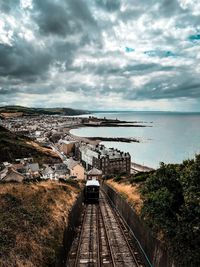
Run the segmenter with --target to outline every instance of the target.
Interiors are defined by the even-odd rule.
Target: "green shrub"
[[[170,164],[166,165],[163,163],[160,164],[160,168],[153,173],[151,173],[147,179],[142,191],[144,199],[144,204],[142,210],[142,216],[147,223],[151,227],[155,234],[163,233],[165,241],[170,252],[176,263],[176,266],[189,267],[187,266],[193,267],[200,266],[200,201],[200,154],[193,160],[184,161],[182,164]]]
[[[122,179],[123,178],[119,175],[117,175],[113,180],[113,181],[118,182],[120,182]]]
[[[135,175],[130,179],[130,183],[136,183],[145,182],[148,177],[149,177],[149,173],[139,173]]]
[[[113,175],[106,175],[102,178],[105,180],[108,180],[113,178]]]

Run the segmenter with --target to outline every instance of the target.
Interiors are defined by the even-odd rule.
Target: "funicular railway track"
[[[105,266],[106,267],[141,267],[145,266],[142,260],[142,258],[136,247],[132,241],[126,228],[122,221],[107,201],[106,196],[101,191],[99,204],[89,204],[85,207],[81,229],[79,235],[72,246],[67,265],[67,267],[77,266],[86,267],[86,266],[95,267]]]

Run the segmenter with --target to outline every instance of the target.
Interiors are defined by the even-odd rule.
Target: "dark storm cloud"
[[[96,0],[97,6],[98,6],[110,12],[112,12],[118,10],[119,10],[121,3],[121,1],[119,0]]]
[[[10,95],[15,94],[20,92],[20,90],[18,89],[12,89],[8,88],[10,89],[6,88],[8,89],[2,88],[0,88],[0,93],[1,97],[3,95]]]
[[[151,81],[145,85],[144,85],[142,89],[138,91],[134,91],[134,88],[127,91],[126,94],[125,98],[127,99],[138,100],[144,100],[148,98],[153,100],[164,99],[188,98],[193,98],[200,99],[200,79],[196,79],[195,77],[193,81],[192,82],[189,75],[184,76],[181,80],[180,77],[174,77],[170,79],[166,79],[164,82],[160,77]]]
[[[0,87],[1,103],[19,101],[21,93],[36,99],[56,94],[55,103],[65,102],[58,99],[69,94],[74,95],[73,101],[69,99],[69,103],[77,103],[85,107],[84,100],[74,100],[81,96],[91,98],[98,103],[98,96],[105,97],[105,102],[112,95],[117,94],[119,101],[125,103],[131,100],[149,100],[181,98],[200,99],[200,65],[198,61],[200,55],[198,51],[200,27],[200,11],[198,14],[198,8],[182,0],[163,0],[159,1],[149,0],[140,1],[134,0],[43,0],[32,0],[28,6],[23,7],[23,1],[17,0],[0,1],[0,10],[2,14],[0,25]]]
[[[34,15],[36,23],[37,23],[40,29],[41,33],[46,35],[53,34],[64,36],[67,34],[71,34],[74,31],[81,30],[77,28],[77,25],[73,25],[70,20],[66,5],[65,4],[59,5],[55,3],[52,1],[35,1],[35,4],[36,14]]]
[[[168,17],[182,13],[181,14],[183,15],[186,11],[183,10],[177,0],[161,0],[163,1],[159,1],[159,16],[161,13],[164,17]]]
[[[12,76],[21,78],[39,75],[39,76],[43,74],[48,68],[49,64],[51,61],[51,55],[46,51],[45,53],[42,49],[41,51],[30,44],[29,44],[25,42],[20,42],[20,40],[19,39],[17,45],[13,46],[13,47],[6,45],[1,45],[0,43],[0,75],[3,76]]]
[[[136,75],[148,75],[149,73],[158,72],[158,71],[162,72],[166,72],[174,70],[175,67],[171,65],[167,66],[163,66],[159,64],[153,63],[130,63],[120,68],[120,67],[115,64],[111,62],[103,63],[92,63],[84,62],[84,65],[80,67],[69,67],[69,71],[74,71],[80,73],[92,73],[99,76],[104,76],[108,77],[112,75],[116,76],[116,77],[120,76],[129,77]]]
[[[4,76],[5,75],[22,77],[40,75],[44,73],[48,70],[50,64],[56,61],[64,62],[68,65],[72,61],[78,46],[76,43],[69,42],[62,39],[52,39],[52,34],[67,36],[76,34],[76,32],[81,32],[82,36],[81,40],[83,45],[91,40],[95,34],[99,39],[98,31],[96,28],[96,24],[84,2],[75,0],[63,1],[59,2],[50,0],[44,1],[35,0],[33,6],[34,10],[32,15],[42,34],[49,35],[49,39],[45,40],[45,46],[41,47],[38,46],[34,43],[28,42],[22,38],[16,33],[14,37],[15,42],[13,46],[0,44],[0,75]],[[93,35],[86,31],[84,33],[84,26],[88,29],[96,31]],[[6,6],[14,9],[15,5],[11,6],[11,1],[9,1]],[[17,3],[19,6],[19,1],[15,1],[17,6]],[[38,36],[38,40],[43,37],[42,36]]]
[[[49,94],[54,92],[56,88],[55,89],[55,85],[51,85],[51,84],[46,85],[41,83],[36,85],[37,84],[31,83],[33,84],[25,85],[21,84],[21,87],[10,85],[9,87],[6,83],[6,87],[2,86],[1,88],[0,86],[0,95],[3,96],[9,95],[11,97],[19,93],[33,95],[40,95]],[[0,81],[1,83],[1,79]]]
[[[49,35],[53,34],[63,36],[79,33],[89,26],[95,29],[96,23],[91,14],[87,6],[85,1],[77,0],[60,1],[48,0],[44,1],[36,0],[34,2],[34,11],[35,9],[34,18],[35,22],[37,23],[42,34]]]
[[[13,10],[14,10],[19,7],[20,3],[20,0],[1,0],[0,5],[0,11],[7,13],[8,13]]]

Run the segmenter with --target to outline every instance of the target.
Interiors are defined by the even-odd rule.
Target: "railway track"
[[[84,267],[88,266],[93,267],[99,267],[103,266],[108,267],[142,267],[146,265],[142,262],[142,258],[135,245],[132,238],[123,222],[107,201],[106,196],[101,191],[99,204],[90,204],[86,205],[83,216],[83,220],[79,234],[72,246],[66,267],[77,267],[79,266]]]

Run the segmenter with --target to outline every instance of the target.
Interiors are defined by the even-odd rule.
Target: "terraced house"
[[[78,153],[78,155],[84,166],[87,170],[89,170],[94,167],[100,170],[101,170],[104,175],[115,174],[121,174],[123,173],[130,174],[131,158],[130,154],[128,153],[123,152],[117,149],[111,148],[106,148],[105,146],[101,145],[94,146],[90,145],[81,145],[79,148],[80,153]]]

